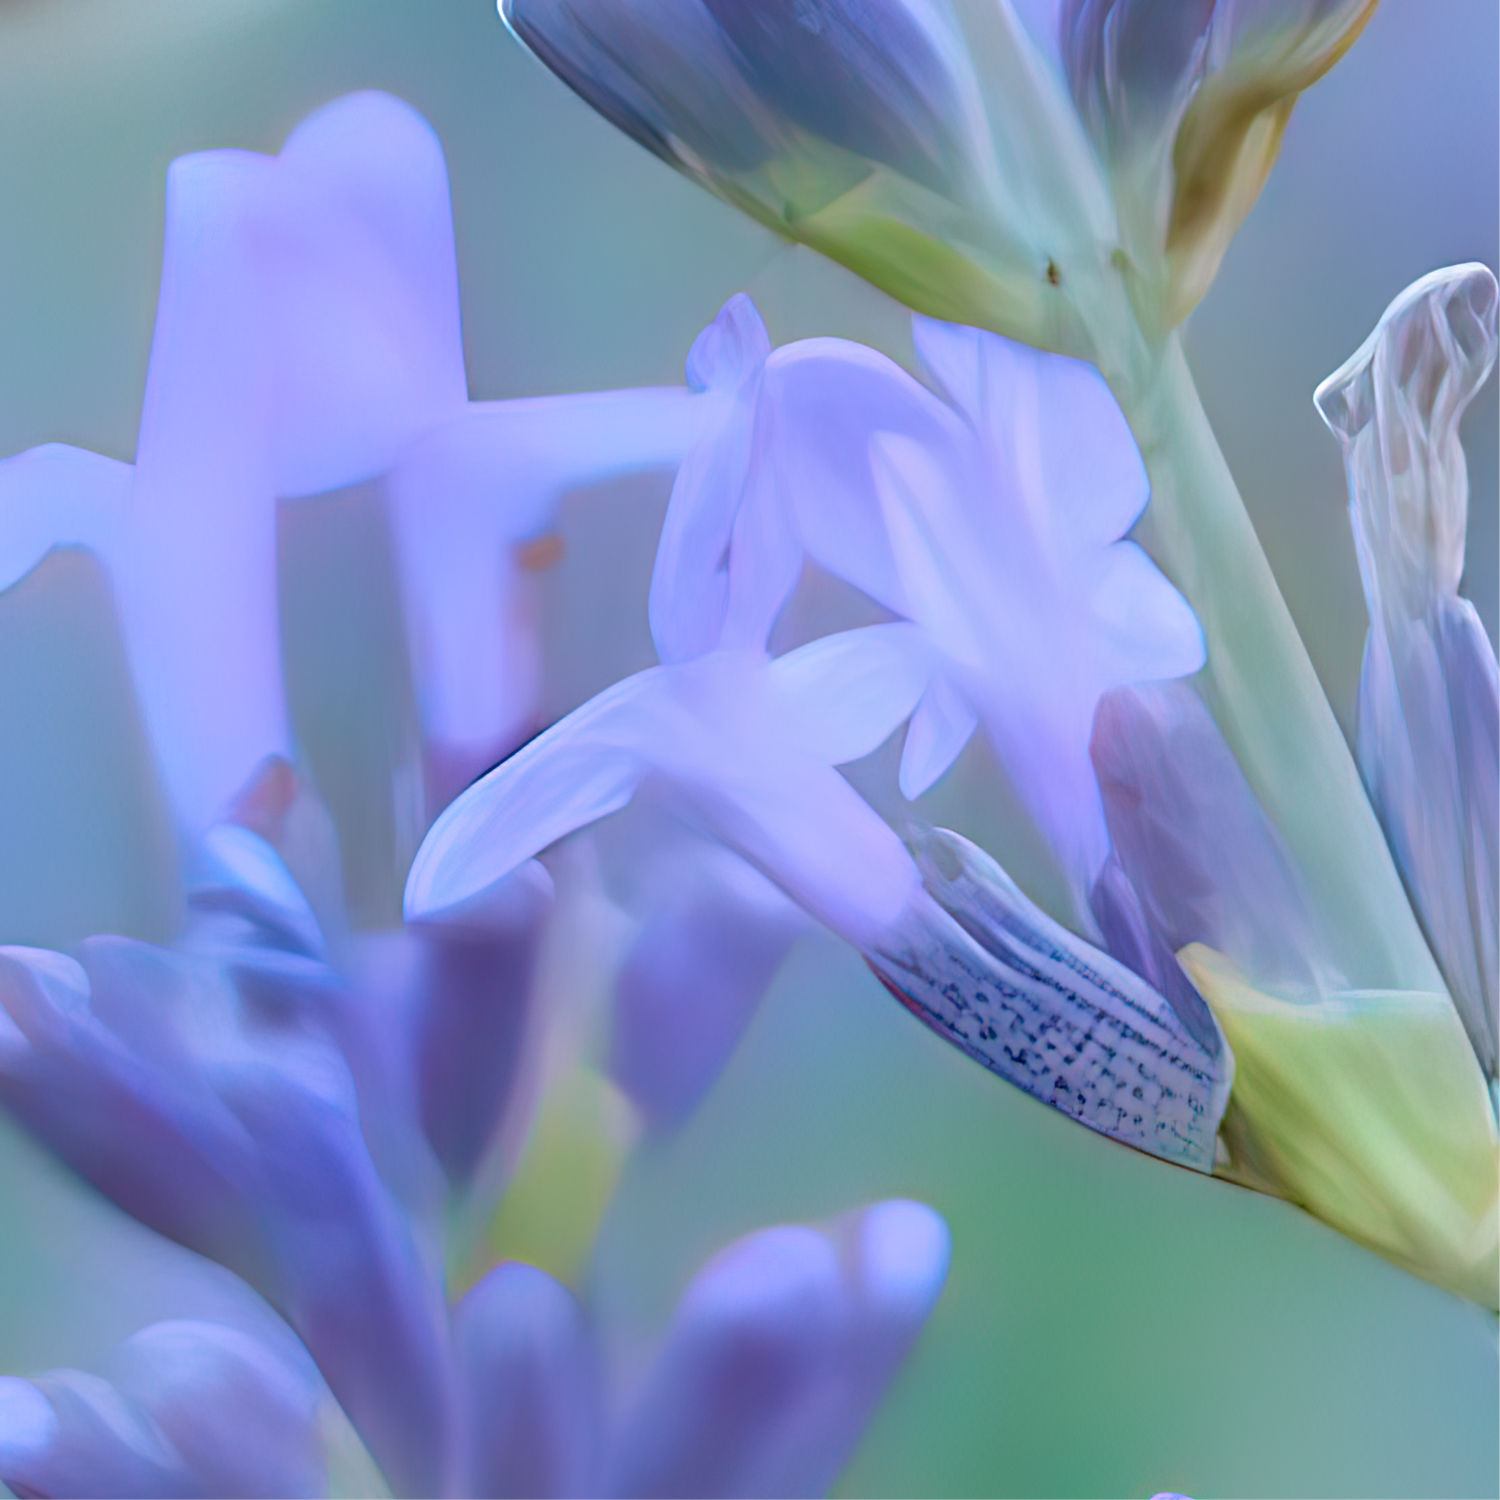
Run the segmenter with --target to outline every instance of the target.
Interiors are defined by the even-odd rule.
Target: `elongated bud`
[[[996,7],[998,66],[1009,116],[1005,140],[994,134],[964,39],[944,0],[656,0],[500,0],[501,16],[519,40],[599,113],[659,157],[773,230],[825,253],[918,310],[954,321],[986,324],[1051,347],[1075,348],[1081,338],[1059,284],[1058,260],[1110,238],[1108,198],[1072,109],[1006,3]]]
[[[1086,125],[1114,172],[1117,204],[1131,252],[1160,300],[1156,315],[1167,329],[1185,317],[1211,284],[1227,246],[1253,206],[1278,154],[1281,138],[1297,96],[1330,69],[1353,42],[1376,7],[1371,0],[1065,0],[1060,17],[1060,42],[1068,80]]]
[[[1432,948],[1485,1072],[1494,1079],[1497,1059],[1497,928],[1500,924],[1500,666],[1472,604],[1458,596],[1466,539],[1468,480],[1457,425],[1497,359],[1497,283],[1486,266],[1472,264],[1439,270],[1416,282],[1392,303],[1363,347],[1317,389],[1315,405],[1344,448],[1353,529],[1370,621],[1360,687],[1358,750],[1362,774]]]

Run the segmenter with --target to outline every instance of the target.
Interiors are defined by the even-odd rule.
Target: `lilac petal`
[[[918,317],[913,320],[914,341],[925,366],[954,404],[993,447],[996,459],[1012,469],[1019,491],[1028,497],[1036,522],[1049,529],[1058,547],[1079,550],[1111,542],[1124,535],[1146,507],[1150,489],[1144,464],[1122,411],[1098,369],[1083,361],[1039,350],[990,332]]]
[[[32,570],[53,547],[85,546],[107,561],[112,557],[126,516],[133,477],[131,466],[82,449],[60,444],[44,444],[0,461],[0,588],[9,587]]]
[[[517,636],[536,630],[526,614],[515,557],[516,546],[545,533],[567,491],[628,472],[677,465],[704,422],[706,401],[686,389],[660,387],[474,404],[404,450],[388,484],[397,560],[425,733],[446,746],[481,753],[523,733],[534,711],[537,685]]]
[[[686,362],[686,379],[692,390],[732,392],[759,371],[770,353],[770,341],[763,321],[753,301],[747,294],[738,293],[728,299],[714,319],[695,339]]]
[[[312,1368],[296,1368],[241,1331],[213,1323],[178,1321],[155,1324],[133,1335],[117,1350],[112,1362],[115,1385],[152,1417],[192,1478],[195,1493],[216,1496],[318,1496],[326,1493],[328,1481],[317,1415],[324,1391]]]
[[[673,845],[652,886],[652,907],[626,958],[615,986],[610,1073],[642,1111],[649,1126],[660,1132],[674,1128],[691,1114],[727,1062],[751,1016],[795,939],[807,928],[806,920],[771,884],[728,851],[705,845],[690,852]]]
[[[601,1418],[601,1380],[596,1348],[570,1291],[543,1271],[513,1261],[494,1268],[465,1297],[453,1313],[455,1359],[461,1396],[461,1455],[457,1493],[481,1497],[569,1497],[593,1492]]]
[[[774,700],[772,711],[784,736],[817,760],[837,766],[869,755],[910,716],[927,689],[936,655],[921,632],[909,625],[898,623],[865,627],[823,637],[778,657],[770,667]]]
[[[952,765],[967,744],[978,724],[978,716],[963,695],[942,676],[932,680],[913,714],[907,730],[899,773],[899,785],[903,796],[913,801],[938,781]]]
[[[1218,1125],[1227,1104],[1234,1063],[1225,1045],[1206,1050],[1161,995],[1122,964],[1060,927],[1028,900],[994,861],[959,836],[945,830],[927,830],[917,852],[933,901],[927,906],[914,905],[905,929],[864,953],[868,963],[897,998],[928,1026],[988,1069],[1083,1124],[1134,1148],[1198,1170],[1212,1170]]]
[[[424,1133],[452,1182],[463,1185],[473,1177],[515,1098],[531,1014],[532,987],[540,943],[552,905],[552,881],[535,862],[523,864],[492,898],[484,934],[447,929],[419,929],[413,936],[422,953],[415,987],[419,1106]]]
[[[409,440],[463,405],[466,395],[450,198],[442,146],[431,126],[411,106],[388,94],[365,90],[334,101],[308,116],[290,135],[275,162],[274,198],[262,210],[254,269],[265,278],[267,328],[260,331],[274,352],[271,416],[277,495],[292,496],[336,489],[386,470]]]
[[[630,734],[638,726],[647,731],[663,696],[662,669],[654,669],[619,682],[521,748],[451,804],[431,827],[411,866],[404,895],[407,920],[462,918],[465,909],[484,902],[486,892],[525,861],[570,833],[627,805],[647,770]]]
[[[33,1381],[0,1376],[0,1482],[19,1496],[140,1497],[184,1497],[201,1493],[165,1435],[147,1413],[100,1378],[74,1370],[59,1370]]]
[[[1101,698],[1090,748],[1114,849],[1141,902],[1148,926],[1174,952],[1199,941],[1229,956],[1243,970],[1281,988],[1314,990],[1324,982],[1307,900],[1286,851],[1207,708],[1185,683],[1166,683],[1119,689]]]
[[[852,1305],[846,1334],[821,1392],[806,1403],[791,1426],[779,1434],[774,1458],[768,1453],[766,1494],[826,1495],[851,1456],[891,1382],[903,1364],[943,1289],[950,1256],[950,1236],[945,1220],[926,1205],[908,1200],[888,1200],[851,1214],[832,1226],[830,1235],[839,1250]]]
[[[1142,548],[1131,542],[1121,542],[1109,548],[1091,602],[1097,632],[1095,645],[1101,677],[1110,685],[1173,679],[1192,675],[1204,666],[1206,651],[1202,630],[1189,603],[1167,580]]]
[[[686,1292],[642,1390],[627,1415],[610,1461],[610,1492],[625,1496],[744,1496],[782,1493],[771,1488],[781,1456],[777,1449],[784,1430],[798,1422],[805,1402],[819,1393],[841,1348],[851,1316],[851,1299],[842,1279],[838,1257],[827,1239],[812,1229],[789,1226],[761,1231],[729,1247],[703,1269]]]

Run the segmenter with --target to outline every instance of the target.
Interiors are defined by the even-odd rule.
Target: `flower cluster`
[[[632,1134],[626,1107],[570,1043],[545,1000],[555,887],[546,869],[525,860],[461,915],[392,928],[349,885],[351,820],[329,816],[346,787],[287,758],[297,747],[278,633],[278,508],[363,487],[388,517],[419,718],[411,754],[377,796],[406,804],[413,839],[433,803],[531,732],[537,695],[537,629],[526,554],[568,488],[629,469],[671,465],[735,404],[728,373],[698,364],[687,387],[486,403],[466,398],[445,163],[427,123],[388,95],[342,99],[303,122],[278,158],[214,151],[172,167],[162,289],[136,464],[51,445],[0,464],[0,572],[13,581],[56,546],[89,546],[113,582],[134,680],[180,834],[184,917],[171,946],[96,935],[70,955],[34,948],[0,949],[0,1103],[37,1141],[146,1227],[230,1269],[281,1315],[283,1335],[181,1320],[141,1329],[102,1372],[0,1378],[0,1483],[34,1495],[314,1494],[387,1485],[395,1494],[810,1493],[831,1485],[934,1304],[947,1272],[947,1228],[924,1204],[892,1199],[814,1225],[767,1228],[724,1249],[698,1272],[654,1346],[625,1346],[589,1300],[585,1259],[609,1187],[557,1175],[545,1192],[579,1222],[538,1266],[508,1257],[497,1226],[525,1191],[513,1174],[557,1172],[544,1140],[558,1113],[617,1160]],[[684,862],[702,873],[689,909],[661,893],[621,971],[613,1069],[649,1124],[669,1129],[709,1086],[753,1000],[806,920],[748,870],[688,844]],[[809,735],[838,718],[802,694]],[[724,980],[704,994],[693,943]]]

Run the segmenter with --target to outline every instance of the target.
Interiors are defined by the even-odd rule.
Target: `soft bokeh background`
[[[848,953],[817,939],[796,950],[712,1099],[681,1137],[635,1161],[609,1213],[595,1273],[597,1294],[630,1326],[651,1327],[701,1256],[734,1234],[776,1219],[824,1216],[876,1195],[915,1194],[941,1208],[955,1230],[953,1276],[929,1330],[841,1487],[870,1494],[1492,1495],[1498,1490],[1495,1320],[1392,1268],[1282,1204],[1168,1168],[1091,1135],[986,1075],[906,1017]],[[788,251],[612,132],[518,51],[482,0],[6,0],[0,17],[0,455],[53,438],[132,458],[159,268],[164,169],[178,153],[225,144],[272,151],[307,110],[352,87],[383,86],[421,108],[443,137],[452,173],[471,390],[478,398],[677,379],[691,337],[733,290],[754,290],[779,340],[823,331],[861,335],[903,353],[902,318],[887,302],[805,253]],[[1296,110],[1280,165],[1189,332],[1204,398],[1324,682],[1348,725],[1364,628],[1337,453],[1311,408],[1312,387],[1361,341],[1390,297],[1421,272],[1458,259],[1497,260],[1497,11],[1492,0],[1384,0],[1365,37]],[[159,925],[160,812],[100,576],[82,557],[57,557],[0,604],[0,942],[65,943],[91,929]],[[75,1186],[0,1122],[0,1372],[88,1360],[148,1318],[221,1309],[241,1296],[223,1275],[158,1242]],[[644,588],[665,485],[645,482],[571,498],[564,513],[567,552],[549,595],[550,708],[559,712],[649,657]],[[1497,612],[1496,401],[1493,383],[1466,424],[1473,492],[1468,587],[1493,637]],[[981,833],[1026,882],[1027,840],[1004,807],[977,806],[972,754],[936,796],[932,814]]]

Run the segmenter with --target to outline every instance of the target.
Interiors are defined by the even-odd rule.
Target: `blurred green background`
[[[992,1079],[919,1027],[834,943],[812,939],[797,949],[711,1100],[679,1138],[636,1158],[608,1215],[595,1273],[597,1294],[626,1327],[651,1328],[701,1257],[733,1235],[776,1219],[822,1217],[878,1195],[919,1195],[948,1215],[956,1244],[949,1290],[841,1487],[850,1493],[1000,1495],[1495,1495],[1499,1486],[1495,1320],[1389,1267],[1286,1206],[1152,1162],[1091,1135]],[[471,391],[479,398],[678,379],[690,339],[732,291],[754,290],[778,340],[834,331],[904,348],[900,311],[808,253],[788,251],[618,136],[519,51],[481,0],[7,0],[0,26],[0,454],[57,439],[132,458],[159,272],[164,170],[176,154],[222,144],[272,151],[307,110],[349,88],[386,87],[421,108],[444,139],[452,175]],[[1362,340],[1389,299],[1422,271],[1461,259],[1497,260],[1497,9],[1492,0],[1384,0],[1365,36],[1295,110],[1281,162],[1188,333],[1203,396],[1335,708],[1350,723],[1364,624],[1336,450],[1312,412],[1311,389]],[[0,603],[0,940],[63,943],[92,928],[149,928],[161,817],[100,578],[81,559],[57,559]],[[74,1185],[0,1121],[0,1372],[88,1361],[148,1318],[244,1306],[230,1278],[157,1241]],[[559,712],[649,657],[644,588],[665,485],[645,482],[574,497],[565,508],[566,559],[548,586],[549,710]],[[1466,423],[1473,497],[1468,588],[1494,637],[1497,610],[1496,401],[1493,383]],[[1027,839],[1006,810],[974,804],[982,767],[973,751],[935,796],[931,815],[979,832],[1025,881]]]

